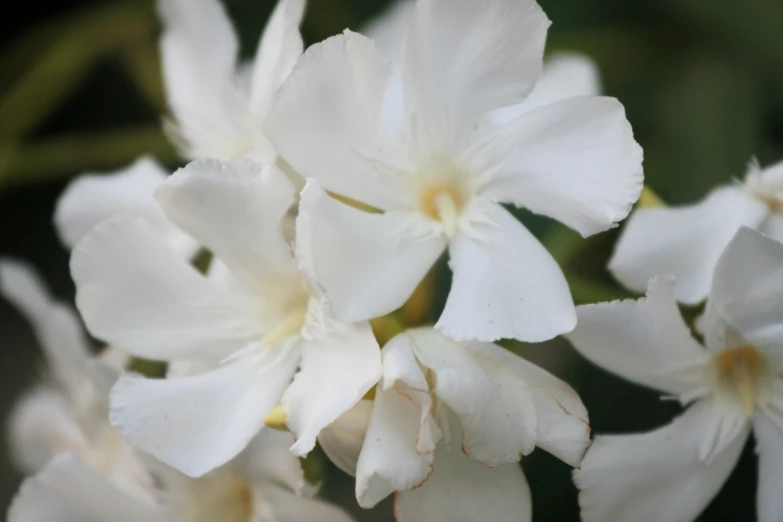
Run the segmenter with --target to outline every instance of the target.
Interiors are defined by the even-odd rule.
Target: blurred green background
[[[553,22],[548,50],[582,51],[598,62],[606,92],[623,101],[639,142],[644,146],[647,184],[669,203],[689,202],[702,196],[712,186],[743,175],[748,160],[755,155],[763,166],[783,157],[783,1],[773,0],[539,0]],[[73,298],[73,285],[68,278],[68,253],[58,244],[51,223],[52,204],[69,179],[84,171],[120,168],[142,153],[152,153],[173,168],[181,164],[160,130],[160,118],[165,109],[160,83],[156,42],[158,28],[152,1],[145,0],[62,0],[50,3],[14,4],[18,11],[3,17],[0,56],[0,255],[28,259],[45,274],[56,293],[67,299]],[[665,423],[680,409],[675,403],[661,401],[655,393],[635,387],[588,365],[562,341],[536,346],[509,346],[574,384],[590,411],[594,433],[647,430]],[[615,235],[610,232],[582,242],[545,221],[523,216],[564,264],[578,302],[623,296],[604,269]],[[0,366],[0,417],[6,416],[15,398],[40,375],[40,355],[28,326],[6,303],[0,302],[0,322],[4,351]],[[567,466],[539,450],[523,461],[534,497],[534,521],[578,521],[577,499]],[[311,0],[303,31],[309,44],[348,28],[358,29],[388,3],[384,0]],[[699,521],[753,521],[757,470],[751,442],[727,485]],[[248,55],[252,53],[273,1],[269,0],[226,0]],[[389,501],[369,513],[354,505],[351,480],[326,464],[324,494],[345,504],[361,520],[392,520]],[[0,505],[7,506],[20,480],[3,453],[0,457]]]

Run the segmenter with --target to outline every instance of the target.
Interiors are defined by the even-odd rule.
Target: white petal
[[[699,459],[699,445],[709,413],[709,404],[698,402],[668,425],[651,432],[631,435],[598,436],[588,451],[580,468],[573,473],[579,491],[583,522],[649,522],[694,520],[720,489],[735,465],[747,439],[747,430],[709,464]]]
[[[246,103],[235,84],[236,60],[238,52],[238,41],[220,0],[158,0],[158,6],[164,29],[160,42],[163,76],[167,99],[178,125],[176,132],[184,142],[180,144],[184,155],[191,159],[206,157],[228,158],[243,154],[251,145],[242,122],[246,119]]]
[[[590,443],[590,431],[587,410],[576,392],[567,384],[548,372],[505,349],[494,344],[473,342],[466,344],[466,348],[475,354],[487,360],[485,367],[492,363],[505,367],[524,381],[532,394],[537,422],[537,446],[551,453],[571,466],[577,466]]]
[[[361,27],[361,33],[374,41],[380,50],[396,65],[398,61],[405,32],[411,18],[415,4],[415,0],[395,0],[388,5],[379,13]]]
[[[759,469],[757,500],[758,522],[780,522],[783,518],[783,497],[780,493],[780,486],[783,481],[783,435],[780,424],[763,414],[758,414],[754,420],[754,433],[757,443],[756,451],[759,457],[758,462]]]
[[[420,0],[416,4],[403,44],[402,63],[406,94],[406,103],[442,137],[456,139],[450,144],[455,145],[472,131],[474,125],[490,111],[522,102],[533,89],[541,71],[546,35],[550,22],[535,0],[489,0],[481,2],[470,0]]]
[[[689,393],[704,383],[697,377],[703,375],[698,371],[710,362],[707,352],[692,338],[689,330],[681,316],[674,295],[674,279],[668,276],[659,276],[650,281],[646,298],[578,306],[578,324],[576,329],[567,336],[577,351],[599,366],[622,377],[643,385],[676,394]]]
[[[334,36],[309,48],[300,59],[289,78],[279,91],[277,101],[266,122],[267,133],[281,155],[302,176],[316,178],[326,189],[382,209],[395,206],[395,194],[389,191],[387,174],[376,171],[367,158],[387,157],[389,148],[381,122],[385,92],[391,76],[391,67],[372,41],[362,36],[347,31],[342,35]]]
[[[264,417],[277,406],[294,373],[298,358],[295,350],[281,346],[260,361],[240,358],[214,371],[196,376],[176,379],[156,380],[129,375],[120,379],[112,392],[110,422],[119,429],[130,443],[191,477],[197,477],[225,463],[242,451],[263,426]]]
[[[284,237],[282,220],[294,200],[294,188],[286,176],[273,165],[266,165],[244,158],[224,162],[208,159],[195,161],[177,172],[155,193],[168,217],[211,250],[243,284],[250,288],[259,288],[281,274],[293,275],[295,271],[291,250]]]
[[[380,349],[369,325],[365,322],[357,325],[337,324],[327,332],[316,332],[313,339],[303,339],[298,345],[302,353],[301,367],[293,382],[284,395],[282,403],[287,416],[287,424],[297,439],[291,450],[296,455],[303,456],[313,449],[318,435],[321,431],[356,404],[380,379],[382,372]]]
[[[21,262],[0,258],[0,295],[12,303],[32,325],[33,331],[45,355],[50,369],[61,384],[72,389],[76,386],[83,375],[90,352],[90,347],[81,323],[72,307],[61,302],[51,295],[45,284],[31,266]]]
[[[576,323],[576,315],[569,288],[557,263],[539,241],[507,211],[500,206],[492,205],[486,216],[491,224],[475,225],[477,237],[458,234],[450,244],[450,266],[455,275],[445,309],[435,327],[453,339],[491,341],[503,338],[513,338],[528,342],[540,342],[572,330]]]
[[[121,491],[95,472],[73,454],[66,454],[58,457],[38,475],[29,478],[23,483],[17,496],[12,502],[8,515],[8,522],[105,522],[110,520],[120,522],[163,522],[171,519],[172,513],[168,513],[162,508],[132,497]]]
[[[538,107],[568,98],[579,96],[597,96],[601,94],[601,84],[598,70],[594,61],[586,55],[574,53],[558,53],[550,56],[545,60],[541,76],[534,89],[525,101],[519,107],[520,112],[526,112]]]
[[[15,467],[25,474],[33,474],[43,468],[56,454],[68,451],[79,451],[87,447],[88,443],[82,430],[74,418],[71,406],[63,394],[49,387],[37,386],[18,399],[7,419],[9,454]]]
[[[145,217],[168,239],[171,245],[187,258],[195,252],[197,246],[195,242],[166,219],[154,197],[154,192],[165,180],[168,173],[157,161],[147,156],[142,156],[127,167],[111,173],[85,174],[72,181],[58,199],[54,214],[54,222],[61,241],[71,249],[94,227],[102,221],[115,215],[127,213]]]
[[[434,390],[436,397],[456,413],[462,424],[462,449],[467,455],[489,467],[516,462],[523,456],[532,452],[536,443],[536,412],[532,395],[525,382],[509,369],[486,357],[477,357],[468,347],[469,343],[458,343],[450,340],[432,329],[424,328],[406,332],[414,340],[417,357],[422,365],[434,373]]]
[[[266,486],[261,493],[262,500],[270,510],[275,522],[301,522],[305,521],[320,522],[352,522],[353,520],[342,508],[320,500],[297,495],[282,488],[271,486]]]
[[[319,445],[330,460],[339,468],[346,473],[355,477],[357,469],[357,463],[369,424],[374,404],[373,400],[361,400],[352,408],[346,412],[323,430],[318,437]]]
[[[278,89],[289,75],[304,48],[299,29],[305,10],[305,0],[280,0],[267,23],[259,43],[254,62],[251,89],[251,107],[255,115],[265,117],[272,105]]]
[[[744,227],[739,229],[717,261],[705,315],[704,327],[709,348],[719,350],[725,347],[725,335],[727,326],[741,335],[745,340],[758,345],[763,349],[767,347],[778,348],[783,339],[783,244],[769,238],[754,230]]]
[[[394,491],[401,491],[413,488],[423,483],[432,471],[433,453],[416,453],[416,440],[420,425],[420,412],[409,399],[396,391],[379,388],[376,393],[375,404],[363,447],[357,464],[356,479],[356,496],[360,505],[365,508],[370,508]]]
[[[777,241],[783,241],[783,214],[775,212],[769,214],[765,220],[759,225],[758,230],[767,236]]]
[[[445,243],[440,237],[417,238],[405,232],[407,213],[388,212],[383,214],[371,214],[348,206],[328,196],[315,181],[309,179],[302,196],[297,224],[297,242],[307,244],[306,250],[312,258],[313,276],[329,301],[337,318],[347,322],[357,322],[386,314],[401,306],[407,299],[445,248]]]
[[[240,296],[233,294],[210,282],[168,247],[164,239],[143,219],[120,216],[108,220],[99,225],[74,249],[71,260],[71,272],[77,287],[76,303],[92,335],[138,356],[160,360],[207,358],[211,360],[228,355],[252,339],[260,338],[260,329],[253,306]]]
[[[643,187],[642,150],[635,140],[622,105],[614,98],[582,96],[560,100],[525,113],[503,127],[501,131],[514,146],[500,170],[484,190],[484,195],[520,206],[560,221],[586,237],[611,228],[627,216]]]
[[[679,301],[692,305],[703,300],[708,293],[715,265],[723,249],[742,225],[756,227],[767,214],[767,207],[762,202],[734,187],[725,187],[714,190],[701,202],[691,205],[667,208],[640,208],[632,214],[616,246],[608,267],[617,279],[625,286],[637,291],[643,291],[651,277],[662,274],[675,275],[677,282],[676,294]]]
[[[415,449],[417,453],[422,454],[434,451],[437,443],[442,438],[443,434],[434,417],[436,403],[433,390],[424,369],[417,358],[416,351],[416,345],[412,336],[406,331],[394,337],[386,344],[382,350],[384,373],[380,386],[385,390],[393,389],[405,397],[420,411],[420,420],[418,432],[415,441]]]
[[[448,449],[442,445],[436,452],[435,470],[421,487],[400,493],[395,503],[395,514],[397,522],[473,522],[481,520],[496,522],[530,522],[532,515],[532,504],[530,491],[521,468],[518,464],[507,464],[491,469],[467,457],[456,448]]]
[[[292,433],[271,429],[262,429],[250,443],[233,465],[241,467],[244,475],[254,482],[276,483],[284,485],[296,493],[301,493],[305,487],[305,479],[300,460],[288,450],[294,441]]]

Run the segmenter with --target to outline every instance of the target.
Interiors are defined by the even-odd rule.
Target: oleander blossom
[[[646,434],[598,436],[574,476],[581,493],[582,518],[586,522],[658,522],[664,520],[694,520],[720,489],[737,462],[752,429],[756,438],[759,466],[757,502],[759,522],[779,522],[783,507],[783,498],[779,492],[783,462],[783,358],[779,349],[783,341],[783,245],[745,226],[736,233],[717,262],[705,313],[698,323],[704,338],[704,347],[694,340],[676,305],[674,278],[662,275],[650,281],[646,299],[579,306],[579,325],[569,336],[576,349],[593,362],[629,380],[680,399],[688,408],[668,425]]]
[[[265,162],[275,162],[277,155],[265,134],[264,121],[279,88],[302,53],[303,47],[299,26],[305,10],[305,0],[280,0],[263,31],[254,59],[248,63],[238,63],[239,43],[229,18],[219,0],[158,0],[158,6],[164,29],[160,41],[163,78],[168,102],[174,118],[166,127],[184,157],[191,160],[205,158],[228,159],[248,155]]]
[[[133,495],[105,480],[74,454],[61,454],[38,475],[24,482],[9,511],[8,522],[39,522],[45,520],[56,520],[60,522],[229,522],[351,522],[351,518],[340,509],[313,497],[314,491],[306,486],[299,461],[286,450],[292,441],[291,435],[271,431],[259,436],[236,459],[198,479],[190,478],[149,458],[144,459],[149,466],[148,472],[155,477],[154,486],[149,486],[147,498]]]
[[[388,313],[403,304],[433,264],[448,247],[454,278],[447,302],[436,328],[455,339],[542,341],[571,330],[577,321],[569,288],[557,263],[540,243],[499,203],[510,203],[556,219],[586,236],[611,228],[628,214],[642,187],[642,153],[618,100],[594,96],[570,96],[564,99],[531,96],[541,72],[543,50],[549,21],[534,0],[419,0],[410,16],[397,68],[393,67],[371,40],[349,31],[308,48],[281,89],[266,124],[268,135],[282,156],[309,181],[302,194],[300,217],[312,251],[315,277],[340,320],[359,321]],[[328,197],[326,190],[373,207],[379,212],[366,212]]]
[[[115,215],[127,213],[142,216],[164,236],[172,248],[180,252],[183,257],[189,257],[196,253],[197,247],[196,242],[167,219],[154,197],[155,190],[163,184],[169,173],[151,156],[141,156],[129,165],[114,172],[85,173],[70,182],[58,199],[54,213],[54,224],[61,241],[70,250],[93,228],[101,222]]]
[[[198,365],[202,373],[160,380],[131,375],[120,378],[111,396],[111,419],[130,443],[191,476],[199,476],[235,457],[264,425],[264,418],[281,404],[297,440],[291,450],[302,456],[312,449],[319,431],[352,406],[377,382],[381,371],[380,351],[368,323],[347,324],[333,320],[324,297],[312,282],[307,242],[297,241],[295,257],[282,225],[295,196],[293,186],[277,167],[245,159],[227,161],[199,160],[174,174],[155,193],[167,217],[215,255],[209,278],[200,274],[172,250],[147,221],[130,216],[117,216],[97,226],[74,250],[70,267],[77,287],[77,304],[92,334],[139,357]]]
[[[564,382],[497,345],[478,342],[454,342],[431,328],[419,328],[397,335],[383,349],[384,375],[376,390],[374,401],[363,401],[322,432],[319,438],[327,454],[340,468],[356,476],[356,498],[362,507],[369,508],[396,491],[395,512],[398,522],[433,521],[463,522],[486,519],[501,522],[531,520],[530,492],[518,461],[539,446],[571,465],[578,465],[589,442],[589,429],[586,410],[575,392]]]
[[[618,280],[628,288],[643,292],[649,279],[660,274],[670,274],[676,277],[676,296],[679,301],[688,304],[697,304],[707,297],[717,260],[730,240],[741,226],[751,227],[776,240],[783,240],[783,161],[761,170],[755,160],[750,163],[744,181],[715,188],[702,201],[689,205],[654,208],[640,208],[632,213],[616,246],[608,267]]]
[[[108,421],[108,391],[120,373],[126,357],[117,351],[107,348],[98,359],[91,356],[89,344],[82,326],[73,308],[53,297],[32,267],[17,261],[0,259],[0,294],[17,308],[29,322],[45,356],[45,378],[19,398],[8,419],[8,440],[15,466],[25,474],[36,474],[58,455],[70,452],[76,454],[97,474],[116,485],[134,493],[143,490],[147,477],[132,448],[124,442],[120,434]]]

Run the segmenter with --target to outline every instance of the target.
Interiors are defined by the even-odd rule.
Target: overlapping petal
[[[195,359],[206,358],[212,360],[228,355],[251,340],[261,338],[255,303],[210,282],[170,249],[166,242],[146,220],[119,215],[97,226],[74,250],[71,260],[71,272],[77,287],[76,303],[93,336],[139,356],[158,360]]]
[[[318,441],[321,448],[330,460],[339,468],[346,473],[355,477],[357,470],[357,464],[371,416],[374,405],[374,400],[361,400],[352,408],[343,414],[319,434]]]
[[[718,260],[716,265],[703,325],[708,346],[712,349],[719,350],[726,347],[726,337],[733,332],[748,341],[764,347],[776,348],[783,340],[783,245],[747,227],[739,229]]]
[[[707,373],[703,368],[710,362],[707,353],[691,336],[688,328],[681,316],[675,300],[673,277],[661,276],[650,281],[646,298],[580,306],[577,310],[579,319],[576,329],[567,336],[577,351],[599,366],[634,382],[678,395],[690,393],[702,386],[706,386]]]
[[[255,114],[263,118],[271,108],[277,91],[291,72],[296,62],[302,54],[304,46],[299,30],[299,26],[304,15],[306,0],[280,0],[266,25],[258,46],[253,66],[250,95],[250,106]]]
[[[219,0],[159,0],[158,7],[164,28],[160,41],[164,83],[168,102],[176,119],[176,133],[181,141],[180,146],[182,153],[190,159],[213,157],[224,159],[241,154],[251,147],[243,124],[246,101],[235,82],[238,41],[226,12]]]
[[[578,466],[585,451],[590,444],[590,429],[587,410],[576,392],[566,383],[546,371],[505,349],[493,344],[472,342],[465,345],[477,358],[485,360],[484,367],[498,366],[506,368],[524,381],[530,391],[535,408],[537,431],[536,445],[551,453],[571,466]]]
[[[452,286],[444,311],[436,325],[437,329],[453,339],[491,341],[503,338],[513,338],[529,342],[540,342],[572,330],[576,323],[576,314],[568,285],[557,263],[536,238],[506,210],[493,204],[486,214],[490,224],[476,224],[473,235],[458,234],[450,244],[450,266],[454,274]]]
[[[529,522],[532,518],[532,501],[529,487],[519,464],[506,464],[493,468],[488,468],[464,455],[457,447],[449,448],[443,445],[436,452],[435,470],[421,487],[399,493],[395,503],[395,514],[398,522],[418,522],[424,520],[431,522],[473,522],[479,520],[491,520],[495,522]]]
[[[423,366],[433,373],[434,393],[438,400],[450,408],[459,419],[462,428],[461,445],[463,451],[473,459],[490,467],[516,462],[535,448],[537,434],[536,410],[531,392],[525,382],[509,369],[489,359],[476,357],[465,344],[457,343],[430,329],[417,329],[405,333],[414,340],[417,357]]]
[[[337,324],[325,332],[315,332],[312,338],[300,340],[298,347],[302,354],[301,369],[283,397],[282,403],[287,416],[287,425],[298,438],[291,449],[296,455],[303,456],[313,449],[318,435],[321,431],[356,404],[380,379],[382,371],[380,349],[367,322],[358,325]]]
[[[372,41],[360,35],[347,31],[310,47],[304,54],[279,92],[276,103],[266,121],[268,135],[283,158],[303,176],[316,178],[326,189],[385,210],[395,205],[394,180],[389,172],[376,170],[370,158],[401,163],[385,136],[381,118],[386,90],[392,74],[391,67]]]
[[[644,291],[649,279],[657,275],[668,274],[675,276],[677,281],[676,295],[679,301],[689,304],[695,304],[703,300],[708,294],[715,266],[720,255],[733,236],[741,226],[757,227],[768,214],[767,205],[750,195],[734,187],[717,188],[699,203],[680,207],[639,209],[632,214],[616,246],[608,267],[617,279],[624,285],[636,291]]]
[[[404,40],[401,61],[404,81],[406,110],[431,127],[447,147],[464,145],[474,125],[490,111],[522,102],[533,89],[541,71],[546,35],[550,22],[535,0],[488,0],[480,3],[470,0],[420,0],[416,3]]]
[[[328,299],[337,318],[349,322],[365,320],[391,312],[403,304],[445,248],[445,241],[437,236],[417,237],[406,231],[407,213],[388,212],[383,214],[367,213],[348,206],[328,196],[315,181],[310,180],[303,191],[297,223],[298,243],[307,242],[307,250],[312,258],[313,277]]]
[[[156,196],[169,218],[211,250],[248,289],[249,293],[261,293],[270,282],[283,276],[294,277],[296,270],[290,247],[284,237],[282,220],[294,200],[294,188],[284,174],[273,165],[265,165],[249,159],[241,158],[223,162],[210,159],[195,161],[177,172],[157,190]]]
[[[420,426],[420,412],[408,398],[393,389],[385,390],[381,388],[376,391],[375,403],[365,440],[357,465],[356,476],[356,497],[362,507],[371,508],[394,491],[403,491],[421,485],[433,470],[433,453],[416,453],[416,440]]]
[[[110,421],[118,427],[128,442],[191,477],[198,477],[227,462],[243,450],[263,426],[264,417],[278,404],[293,375],[299,361],[298,353],[288,344],[258,360],[237,359],[213,371],[195,376],[175,379],[158,380],[129,375],[120,379],[112,391]]]
[[[165,180],[168,173],[159,163],[149,156],[142,156],[127,167],[112,173],[86,174],[79,177],[69,184],[58,200],[54,214],[54,222],[61,241],[70,248],[74,247],[91,229],[104,220],[115,215],[127,213],[145,217],[167,238],[171,245],[186,257],[194,253],[196,246],[194,241],[168,221],[154,198],[154,192]]]

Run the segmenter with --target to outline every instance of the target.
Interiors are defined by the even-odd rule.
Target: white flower
[[[601,94],[599,73],[596,64],[587,56],[572,52],[555,52],[545,59],[540,77],[525,102],[519,105],[517,110],[520,114],[535,107],[570,97],[579,96],[593,96]],[[399,68],[400,52],[404,39],[406,28],[412,16],[416,4],[415,0],[396,0],[362,27],[359,32],[374,41],[375,44],[392,63],[394,68]],[[512,114],[516,111],[507,111],[506,114]]]
[[[264,425],[264,417],[282,402],[288,426],[298,438],[292,449],[298,455],[306,454],[314,445],[318,432],[357,402],[377,382],[381,371],[379,349],[368,323],[349,325],[334,321],[322,296],[310,281],[309,254],[302,242],[298,243],[295,260],[284,237],[282,222],[295,197],[292,185],[274,165],[264,166],[246,158],[224,162],[201,159],[172,175],[156,193],[167,217],[209,249],[224,269],[219,277],[205,278],[172,251],[146,220],[119,216],[101,224],[74,249],[71,266],[77,289],[77,304],[92,334],[139,357],[170,361],[202,361],[215,369],[197,375],[163,380],[124,376],[113,389],[111,420],[121,430],[129,442],[190,476],[199,476],[235,457]]]
[[[238,65],[239,44],[227,14],[218,0],[157,0],[164,28],[160,43],[164,82],[168,101],[175,119],[170,128],[183,156],[189,159],[212,157],[226,159],[250,154],[267,162],[274,162],[277,154],[266,137],[263,123],[279,89],[304,49],[299,29],[305,6],[305,0],[280,0],[263,33],[253,63]]]
[[[641,208],[633,212],[616,246],[609,268],[618,280],[627,287],[640,292],[644,290],[649,279],[660,274],[670,274],[676,277],[676,298],[686,304],[698,304],[707,297],[715,265],[724,248],[741,226],[751,227],[777,240],[783,240],[783,161],[762,170],[752,161],[743,183],[736,183],[714,189],[700,202],[690,205],[654,208]]]
[[[743,226],[736,234],[717,263],[704,318],[700,321],[705,341],[704,347],[694,340],[676,305],[673,278],[664,275],[651,280],[646,299],[582,306],[578,308],[579,324],[569,338],[577,349],[593,362],[625,378],[693,404],[670,424],[647,434],[598,436],[575,475],[580,494],[584,522],[653,522],[694,520],[724,483],[740,455],[752,427],[756,437],[759,460],[758,512],[760,522],[778,522],[783,511],[783,499],[779,490],[783,474],[783,358],[779,347],[783,344],[783,245]]]
[[[154,499],[139,499],[126,494],[96,474],[72,453],[57,458],[37,476],[26,480],[9,510],[9,522],[43,522],[53,520],[64,522],[349,522],[351,518],[338,508],[314,498],[304,490],[304,479],[298,459],[286,451],[292,440],[289,433],[269,432],[258,438],[235,460],[198,479],[189,478],[150,459],[151,472],[155,474],[157,487]]]
[[[478,342],[458,343],[429,328],[408,331],[395,337],[383,349],[384,375],[377,389],[371,414],[364,406],[355,409],[322,432],[320,439],[328,455],[343,469],[356,475],[356,494],[361,507],[370,508],[394,491],[398,492],[395,508],[398,522],[491,520],[499,522],[529,520],[531,509],[529,491],[518,461],[538,445],[571,465],[577,465],[589,441],[587,414],[579,398],[569,386],[546,372],[496,345]]]
[[[17,402],[8,420],[10,453],[19,469],[27,474],[36,473],[58,454],[75,451],[96,472],[128,491],[136,493],[143,489],[146,477],[132,450],[108,421],[108,391],[119,374],[124,358],[113,352],[104,354],[100,360],[90,357],[90,348],[79,320],[71,307],[53,298],[43,283],[31,268],[21,263],[0,259],[0,293],[14,305],[29,321],[46,358],[48,379],[36,385]]]
[[[634,140],[623,109],[616,99],[578,95],[533,107],[523,105],[539,79],[548,20],[534,0],[420,0],[414,8],[401,51],[400,68],[395,71],[371,40],[349,31],[308,49],[282,88],[267,121],[268,134],[282,156],[303,176],[313,178],[303,192],[300,215],[311,239],[316,278],[340,320],[355,321],[385,314],[402,305],[438,257],[448,248],[455,279],[437,328],[454,339],[492,340],[505,337],[533,341],[547,340],[574,327],[576,318],[570,292],[560,268],[543,246],[500,203],[512,203],[556,219],[587,236],[610,228],[626,216],[642,188],[641,150]],[[379,209],[384,213],[363,212],[328,197],[320,187]]]
[[[70,182],[57,201],[54,217],[54,222],[62,243],[72,249],[92,228],[102,221],[115,215],[128,213],[145,217],[165,237],[172,247],[181,252],[183,256],[188,257],[195,253],[197,247],[193,240],[167,219],[154,198],[154,191],[167,179],[168,173],[154,158],[142,156],[127,167],[111,173],[91,173],[82,175]]]

